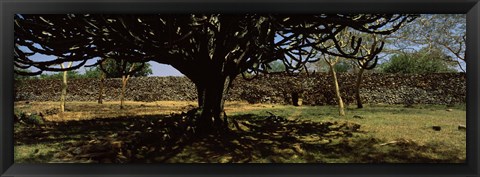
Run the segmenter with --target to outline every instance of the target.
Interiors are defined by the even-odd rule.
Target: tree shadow
[[[330,162],[369,163],[396,162],[400,163],[425,162],[463,162],[456,152],[447,152],[452,155],[442,158],[426,155],[422,152],[435,152],[435,146],[421,146],[413,142],[401,142],[394,144],[384,145],[377,139],[373,138],[362,131],[360,125],[348,122],[319,122],[299,120],[291,120],[276,116],[260,116],[252,114],[237,115],[228,117],[232,125],[229,131],[200,136],[195,131],[194,120],[188,112],[182,114],[123,117],[61,122],[47,122],[41,126],[25,126],[16,128],[15,137],[16,145],[26,145],[42,143],[62,143],[64,147],[46,162],[91,163],[198,163],[202,162],[213,163],[321,163]]]

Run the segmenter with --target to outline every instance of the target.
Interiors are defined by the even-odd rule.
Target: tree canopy
[[[111,78],[120,78],[124,75],[130,75],[133,77],[139,77],[151,75],[153,72],[149,63],[134,63],[122,60],[117,60],[109,58],[103,60],[103,64],[90,69],[92,73],[90,74],[96,74],[94,75],[100,76],[101,71],[102,72],[106,73],[106,77]],[[131,68],[133,66],[132,71],[136,71],[134,72],[128,72],[127,70]]]
[[[405,22],[414,19],[415,15],[396,14],[392,15],[379,14],[335,15],[309,15],[302,16],[258,15],[254,14],[238,15],[209,14],[203,15],[194,14],[176,15],[113,15],[68,14],[64,15],[15,15],[15,65],[22,68],[31,66],[48,71],[62,70],[55,65],[67,61],[75,61],[79,62],[73,68],[80,67],[88,60],[94,57],[111,58],[126,58],[130,61],[144,62],[150,60],[172,65],[189,78],[195,78],[191,65],[206,69],[214,67],[223,60],[228,66],[237,68],[229,72],[238,73],[251,69],[261,69],[260,65],[279,59],[286,61],[287,66],[294,67],[311,58],[303,57],[309,47],[330,54],[351,57],[358,52],[357,48],[362,41],[353,35],[349,51],[336,46],[340,37],[335,35],[346,28],[366,33],[389,34],[395,31]],[[59,57],[50,61],[34,61],[29,58],[34,52]],[[320,45],[327,42],[332,43],[328,46]],[[21,46],[26,47],[29,51],[21,50]],[[279,40],[275,40],[276,36],[281,36]],[[311,40],[314,36],[316,41]]]
[[[466,14],[423,14],[413,21],[413,22],[406,25],[397,32],[386,37],[390,42],[392,46],[386,48],[389,53],[401,54],[405,52],[410,53],[420,50],[423,47],[434,48],[442,50],[446,54],[452,57],[448,58],[443,58],[456,63],[458,68],[459,69],[465,72],[464,64],[466,59],[465,55],[466,45]],[[419,46],[421,47],[414,47]]]
[[[155,14],[133,15],[69,14],[42,15],[16,14],[15,19],[15,42],[14,59],[15,67],[23,69],[33,67],[41,70],[37,72],[24,74],[38,74],[44,71],[59,71],[76,69],[84,65],[89,60],[96,57],[143,63],[150,61],[171,65],[191,80],[197,88],[200,112],[199,123],[206,129],[214,125],[218,127],[224,125],[223,104],[232,80],[240,74],[249,73],[255,75],[260,72],[266,72],[267,64],[276,60],[283,60],[286,70],[290,72],[303,68],[306,62],[313,62],[319,59],[316,54],[320,53],[359,60],[372,59],[383,49],[383,42],[369,45],[371,52],[361,53],[362,39],[354,35],[349,36],[345,43],[345,36],[338,33],[349,29],[362,33],[385,35],[393,33],[406,23],[415,19],[418,15],[402,14],[332,14],[298,15],[246,14],[177,14],[173,15]],[[36,61],[30,58],[36,53],[58,57],[48,61]],[[73,67],[66,69],[57,68],[57,65],[68,61],[76,61]],[[103,63],[100,61],[92,65]]]

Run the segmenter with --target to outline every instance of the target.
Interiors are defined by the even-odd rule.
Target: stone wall
[[[465,103],[466,91],[466,75],[460,73],[438,74],[420,74],[410,75],[388,74],[373,74],[364,74],[361,96],[364,103],[404,104],[408,102],[431,104],[442,104]],[[292,93],[298,93],[302,99],[303,104],[314,105],[336,104],[331,76],[323,72],[309,76],[264,75],[250,81],[245,81],[240,77],[235,80],[227,98],[229,100],[244,100],[254,103],[268,103],[291,104]],[[126,100],[143,101],[170,100],[196,100],[197,97],[194,84],[184,77],[140,77],[130,79],[127,86]],[[56,101],[60,99],[61,85],[61,80],[23,80],[15,82],[15,97],[17,101],[25,100],[34,101]],[[98,95],[99,79],[70,79],[68,86],[67,101],[96,101]],[[355,104],[354,91],[356,76],[352,74],[345,74],[339,73],[338,77],[345,104]],[[107,79],[105,83],[104,101],[118,100],[121,89],[121,79]]]

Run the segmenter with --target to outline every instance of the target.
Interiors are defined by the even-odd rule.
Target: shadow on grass
[[[36,144],[60,143],[63,147],[48,160],[40,158],[41,162],[111,163],[196,163],[200,162],[223,163],[243,163],[247,162],[260,163],[329,163],[333,162],[348,163],[380,163],[385,162],[404,163],[463,162],[455,152],[436,152],[435,146],[421,146],[413,142],[400,142],[393,144],[385,145],[361,131],[360,125],[347,122],[321,122],[290,120],[275,116],[259,116],[250,114],[230,116],[232,130],[227,132],[205,136],[196,136],[193,121],[187,113],[171,115],[160,115],[95,119],[91,120],[62,122],[61,123],[49,122],[41,126],[16,126],[15,137],[16,145],[32,146]],[[436,153],[448,154],[440,156],[431,155]]]

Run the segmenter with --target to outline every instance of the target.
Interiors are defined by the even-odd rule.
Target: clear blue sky
[[[148,62],[150,63],[152,67],[153,75],[151,76],[182,76],[184,75],[177,70],[169,65],[161,64],[160,64],[156,62]]]

